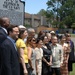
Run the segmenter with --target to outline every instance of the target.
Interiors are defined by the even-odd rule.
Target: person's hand
[[[63,66],[63,62],[60,66],[61,68]]]
[[[33,70],[35,69],[31,66],[30,69]]]
[[[50,64],[51,63],[47,62],[47,65],[50,66]]]
[[[49,62],[51,67],[52,63],[52,62]]]
[[[36,75],[38,75],[38,70],[36,70]]]
[[[24,75],[28,75],[28,72],[26,68],[24,71]]]
[[[67,64],[68,62],[66,59],[65,63]]]

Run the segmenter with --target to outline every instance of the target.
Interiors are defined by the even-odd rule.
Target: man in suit
[[[2,75],[20,75],[20,70],[19,65],[18,54],[16,49],[15,40],[18,38],[19,30],[17,26],[12,25],[8,27],[7,32],[8,30],[8,35],[7,40],[6,38],[2,44],[1,43],[1,48],[2,52],[1,50],[2,62],[2,70],[0,71],[2,71],[1,74]]]
[[[0,18],[0,45],[3,41],[3,39],[4,41],[7,36],[7,30],[6,30],[10,23],[10,22],[9,18],[5,17],[1,17],[3,18]]]
[[[3,18],[0,18],[0,47],[2,43],[7,37],[7,30],[6,30],[10,23],[9,18],[5,17],[1,17]],[[1,75],[1,47],[0,49],[0,75]]]

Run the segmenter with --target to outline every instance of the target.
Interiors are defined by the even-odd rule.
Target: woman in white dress
[[[35,50],[36,52],[36,69],[37,75],[41,75],[42,71],[42,63],[43,51],[41,47],[42,47],[43,43],[41,39],[39,37],[36,42],[36,46],[37,46]]]

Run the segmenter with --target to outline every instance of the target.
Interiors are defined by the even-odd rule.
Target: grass
[[[71,37],[75,37],[75,34],[71,34]]]
[[[71,75],[75,75],[75,62],[73,65],[73,71],[69,74]]]

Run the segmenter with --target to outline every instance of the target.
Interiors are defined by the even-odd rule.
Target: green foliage
[[[59,28],[65,28],[63,20],[62,22],[59,22]]]
[[[73,23],[71,27],[74,28],[75,28],[75,23]]]
[[[43,9],[42,9],[36,14],[43,16],[45,16],[46,11]]]
[[[66,27],[71,28],[72,22],[72,17],[71,16],[67,16],[63,19],[64,23],[64,24],[69,25]]]
[[[58,23],[55,19],[51,24],[52,24],[54,28],[55,27],[59,24]]]
[[[75,24],[75,0],[48,0],[47,5],[48,6],[47,11],[51,13],[52,11],[53,14],[52,15],[57,21],[62,23],[63,21],[63,25],[67,25],[68,28],[71,28],[71,26],[74,22]],[[50,13],[50,18],[52,18],[51,15]],[[59,23],[57,24],[61,25]],[[60,22],[59,20],[60,18]],[[62,26],[58,26],[60,27]],[[49,18],[49,17],[48,16],[48,18]]]
[[[32,27],[32,26],[28,24],[24,24],[25,27],[28,28]]]
[[[53,12],[49,11],[46,11],[46,14],[45,14],[47,18],[47,22],[51,24],[53,23],[54,15],[53,17]]]

